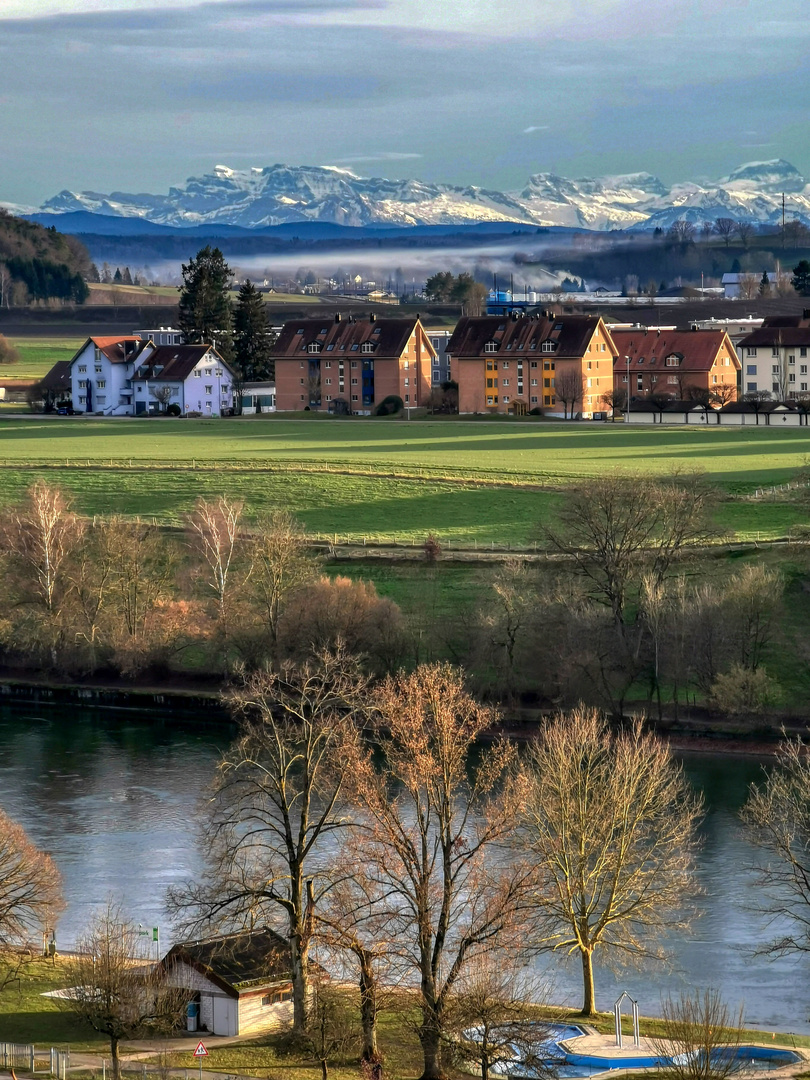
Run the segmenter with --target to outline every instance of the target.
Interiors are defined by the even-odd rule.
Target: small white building
[[[136,362],[146,358],[154,349],[152,343],[132,335],[115,337],[101,336],[88,338],[75,355],[70,363],[70,394],[74,411],[78,413],[97,413],[109,416],[131,415],[133,411],[133,395],[132,378]]]
[[[188,990],[187,1030],[204,1031],[221,1036],[232,1036],[289,1027],[292,1020],[292,989],[289,942],[271,930],[265,929],[218,936],[205,940],[186,942],[173,946],[160,963],[170,985]]]
[[[178,329],[162,326],[156,329],[134,330],[132,335],[140,337],[143,341],[150,340],[156,345],[171,345],[183,343],[183,333]]]
[[[154,347],[137,362],[132,377],[134,415],[160,414],[168,411],[181,415],[220,416],[231,413],[234,402],[233,388],[236,375],[212,345],[171,345]]]
[[[252,415],[276,411],[275,383],[267,382],[247,382],[242,385],[241,392],[241,415]]]

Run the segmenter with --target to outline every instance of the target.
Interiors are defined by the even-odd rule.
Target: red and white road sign
[[[194,1056],[200,1058],[208,1056],[208,1051],[201,1040],[194,1051]]]

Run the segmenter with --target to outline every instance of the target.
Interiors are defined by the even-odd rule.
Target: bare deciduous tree
[[[489,1080],[493,1072],[499,1076],[519,1064],[521,1072],[531,1071],[532,1076],[553,1075],[553,1069],[547,1066],[549,1026],[538,1018],[537,1007],[548,1003],[548,991],[539,978],[530,975],[515,958],[499,954],[478,957],[461,977],[453,993],[448,1013],[448,1024],[451,1049],[464,1065],[474,1064],[480,1072],[482,1080]]]
[[[169,893],[169,905],[189,931],[261,925],[281,919],[290,943],[295,1031],[305,1030],[309,976],[309,956],[315,907],[329,879],[313,880],[326,869],[321,859],[324,842],[334,843],[352,820],[345,791],[357,750],[358,729],[352,714],[363,705],[366,684],[353,658],[342,652],[322,655],[299,670],[288,668],[279,673],[257,672],[230,696],[231,710],[242,721],[242,734],[220,763],[214,785],[204,843],[208,864],[205,885],[193,883]]]
[[[582,405],[585,388],[584,380],[581,369],[569,366],[561,369],[558,363],[554,383],[554,394],[564,405],[564,418],[568,418],[569,410],[571,418],[574,417],[577,401]]]
[[[737,389],[736,384],[731,384],[723,383],[712,386],[710,393],[711,400],[720,407],[721,407],[737,399]]]
[[[638,720],[626,732],[614,733],[596,711],[581,707],[546,724],[540,741],[525,753],[529,785],[523,809],[519,838],[520,848],[537,866],[540,877],[535,900],[541,924],[536,945],[565,953],[578,953],[582,966],[584,992],[582,1013],[590,1016],[595,1010],[593,956],[598,950],[608,963],[661,956],[654,939],[664,931],[688,925],[688,911],[684,902],[695,887],[692,868],[700,806],[665,744],[644,733]]]
[[[270,663],[277,668],[280,662],[279,637],[280,620],[290,600],[304,586],[312,582],[317,576],[319,568],[317,560],[308,549],[306,536],[299,522],[287,511],[277,511],[258,520],[252,550],[252,597],[258,609],[263,632],[266,637]]]
[[[168,1035],[180,1025],[188,995],[187,991],[169,986],[162,969],[147,957],[137,928],[113,901],[108,901],[106,907],[95,916],[78,940],[76,952],[65,961],[65,976],[71,989],[69,994],[57,1000],[64,1009],[73,1013],[97,1032],[109,1038],[113,1080],[120,1080],[120,1042],[139,1036]]]
[[[748,300],[755,299],[758,295],[759,282],[755,274],[747,273],[741,273],[738,278],[738,294],[740,298]]]
[[[645,569],[653,581],[664,581],[674,562],[685,549],[707,535],[706,517],[711,503],[711,491],[698,475],[688,478],[681,475],[656,480],[634,475],[613,473],[584,483],[568,498],[560,516],[562,529],[546,531],[552,546],[571,558],[577,571],[589,581],[595,598],[610,607],[616,627],[624,626],[627,603],[631,589],[636,588]]]
[[[389,932],[418,987],[420,1018],[418,1033],[424,1060],[422,1080],[443,1078],[442,1047],[449,998],[466,965],[478,955],[508,944],[533,874],[519,859],[508,865],[496,849],[513,829],[522,780],[507,777],[515,759],[514,747],[502,742],[485,749],[473,765],[469,754],[483,732],[493,724],[494,715],[467,695],[457,671],[446,665],[419,667],[414,673],[387,680],[377,694],[375,734],[378,740],[379,764],[366,755],[356,768],[356,795],[366,818],[362,834],[365,871],[386,898]]]
[[[206,591],[214,600],[218,630],[223,652],[223,658],[227,663],[227,651],[234,598],[244,586],[250,574],[250,567],[241,556],[245,553],[246,543],[242,530],[243,501],[220,496],[215,502],[199,498],[188,521],[194,547],[202,558]]]
[[[328,1080],[330,1062],[356,1051],[359,1040],[359,1034],[355,1011],[345,992],[325,980],[319,979],[314,982],[304,1036],[305,1045],[320,1066],[322,1080]]]
[[[0,810],[0,949],[28,944],[33,936],[37,935],[49,925],[62,906],[61,891],[61,877],[51,857],[37,848],[21,826]]]
[[[730,244],[731,240],[737,229],[737,222],[733,219],[725,217],[720,217],[715,220],[714,225],[714,232],[722,238],[727,248]]]
[[[656,1054],[667,1059],[666,1073],[675,1080],[720,1080],[739,1070],[740,1064],[736,1052],[741,1042],[743,1019],[743,1008],[734,1016],[716,990],[708,989],[702,992],[684,993],[677,999],[668,998],[661,1003],[661,1035],[652,1039]]]
[[[762,786],[752,785],[741,815],[754,842],[765,854],[766,861],[757,868],[758,880],[764,899],[762,906],[774,921],[788,920],[794,929],[763,945],[761,951],[776,955],[810,952],[810,756],[800,737],[780,743],[775,767],[768,773]]]
[[[741,221],[737,223],[736,231],[740,239],[743,247],[747,249],[751,237],[754,233],[755,227],[753,223],[745,221]]]
[[[167,384],[158,384],[157,386],[151,385],[149,388],[149,393],[157,402],[160,407],[160,411],[165,411],[172,398],[173,390],[171,386]]]

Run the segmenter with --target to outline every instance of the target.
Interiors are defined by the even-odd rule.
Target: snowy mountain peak
[[[667,228],[679,217],[698,223],[724,217],[763,223],[780,221],[782,194],[790,195],[788,213],[810,224],[810,185],[788,161],[747,162],[719,181],[698,183],[689,181],[667,187],[658,177],[646,172],[570,179],[550,172],[536,172],[519,191],[501,192],[474,185],[462,187],[410,179],[364,178],[341,166],[289,166],[281,163],[239,170],[220,164],[203,176],[191,177],[164,195],[62,191],[42,205],[43,211],[57,214],[80,211],[116,217],[133,217],[168,226],[229,224],[251,228],[297,221],[323,221],[352,226],[380,225],[399,226],[496,222],[597,229]]]

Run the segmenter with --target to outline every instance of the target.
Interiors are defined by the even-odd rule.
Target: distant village
[[[434,327],[418,316],[392,317],[322,314],[274,327],[271,354],[275,378],[247,384],[212,344],[186,344],[180,331],[167,327],[139,330],[124,336],[90,336],[70,361],[58,362],[36,389],[43,410],[119,417],[152,415],[214,417],[272,412],[320,412],[367,415],[424,410],[443,413],[536,415],[575,420],[615,420],[639,423],[806,425],[810,411],[810,314],[701,320],[685,326],[606,322],[600,316],[514,308],[492,292],[487,315],[462,317],[454,328]]]

